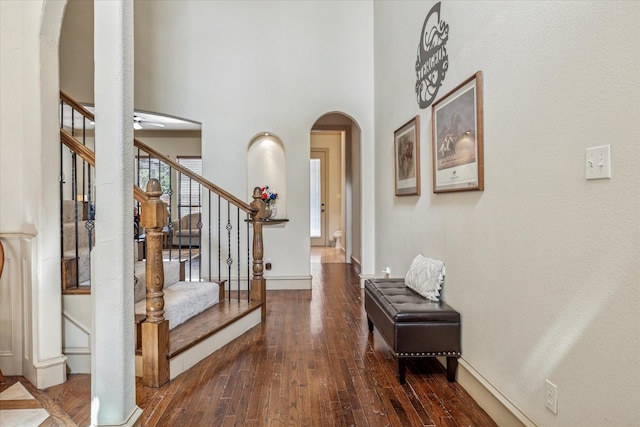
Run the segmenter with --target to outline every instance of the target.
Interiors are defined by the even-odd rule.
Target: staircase
[[[89,221],[89,204],[85,202],[70,200],[62,200],[62,237],[62,285],[63,289],[86,288],[90,285],[90,277],[91,273],[90,264],[90,246],[94,245],[93,226],[93,221]]]
[[[220,297],[220,284],[216,282],[199,282],[185,281],[185,261],[175,260],[163,260],[164,276],[165,281],[164,288],[164,316],[169,322],[169,330],[173,329],[205,310],[219,303]],[[135,313],[139,321],[146,317],[146,261],[139,261],[134,264],[134,291]]]
[[[62,281],[63,289],[77,289],[77,293],[90,292],[91,279],[90,244],[94,246],[93,221],[89,220],[89,206],[87,202],[80,202],[69,200],[63,200],[62,231],[63,252],[62,265]],[[219,302],[220,288],[218,282],[197,282],[185,281],[185,263],[189,260],[163,260],[164,276],[165,308],[165,317],[169,322],[169,329],[172,329]],[[134,292],[135,314],[139,316],[145,315],[146,307],[146,262],[142,260],[134,263]],[[137,253],[138,245],[134,245],[134,252],[136,260],[140,258]]]
[[[138,159],[145,155],[148,164],[161,163],[177,181],[188,179],[190,185],[199,186],[202,197],[197,215],[199,267],[197,279],[191,273],[185,281],[185,260],[180,259],[183,253],[192,254],[191,239],[187,248],[171,247],[172,223],[171,212],[185,212],[183,205],[175,209],[161,200],[161,195],[167,192],[147,170],[147,192],[134,185],[133,191],[141,217],[140,225],[145,228],[146,260],[136,262],[134,281],[136,336],[136,374],[143,377],[143,385],[158,387],[187,369],[233,339],[264,320],[266,314],[265,297],[266,284],[262,272],[262,225],[266,208],[259,192],[254,192],[252,204],[246,203],[139,141],[134,139]],[[96,163],[90,138],[86,138],[87,123],[94,124],[95,116],[61,92],[61,142],[69,150],[61,150],[61,234],[63,295],[90,295],[91,247],[95,244],[92,183]],[[79,316],[64,308],[65,326],[80,324]],[[75,328],[90,336],[90,326]],[[168,244],[168,259],[163,259],[163,248]],[[170,250],[177,250],[178,260],[174,260]],[[86,302],[67,304],[71,306],[86,306]],[[64,200],[70,195],[83,201]],[[69,339],[80,334],[72,332]]]

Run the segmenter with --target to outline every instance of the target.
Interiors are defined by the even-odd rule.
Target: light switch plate
[[[586,151],[585,172],[585,176],[586,180],[611,178],[611,160],[610,145],[604,145],[602,146],[588,148]]]

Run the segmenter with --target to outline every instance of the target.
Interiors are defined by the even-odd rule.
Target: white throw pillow
[[[440,292],[446,272],[443,261],[427,258],[421,255],[417,255],[411,263],[405,278],[405,284],[427,299],[434,301],[439,301]]]

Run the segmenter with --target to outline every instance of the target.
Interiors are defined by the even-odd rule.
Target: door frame
[[[329,150],[325,148],[312,149],[310,151],[310,159],[314,159],[313,154],[318,153],[323,157],[324,161],[321,160],[321,169],[320,173],[321,177],[321,236],[317,238],[310,237],[310,246],[327,247],[329,239],[327,230],[328,224],[327,218],[328,206],[327,194],[328,180],[328,172]]]
[[[321,124],[315,123],[311,128],[310,133],[317,131],[322,132],[331,131],[342,132],[344,135],[344,142],[342,145],[341,159],[342,158],[341,172],[344,178],[349,174],[355,173],[350,167],[351,159],[351,145],[357,142],[353,141],[352,126],[358,126],[357,122],[349,116],[343,113],[335,113],[351,121],[351,125],[341,124]],[[343,181],[341,190],[342,198],[341,206],[342,212],[342,242],[344,258],[344,263],[352,263],[351,257],[353,244],[352,239],[353,235],[352,200],[353,195],[350,188],[346,187],[346,182]],[[360,169],[356,173],[361,174]]]

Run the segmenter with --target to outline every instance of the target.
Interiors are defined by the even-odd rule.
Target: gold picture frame
[[[478,71],[451,91],[432,104],[432,148],[433,170],[433,193],[477,190],[484,190],[483,119],[482,84],[482,72]]]
[[[395,196],[420,195],[420,153],[419,116],[416,116],[404,124],[394,132],[394,161],[395,183]]]

